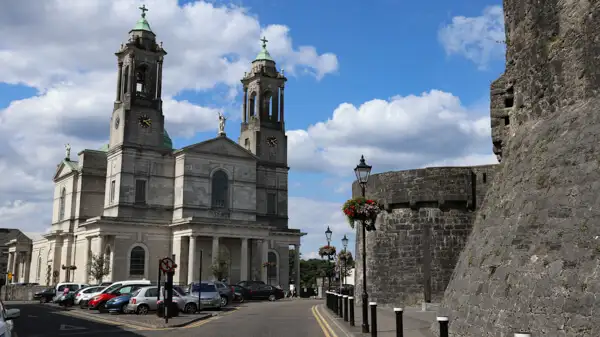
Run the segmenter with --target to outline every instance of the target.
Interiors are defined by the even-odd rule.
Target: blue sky
[[[310,234],[303,241],[302,252],[309,257],[324,243],[324,229],[331,225],[337,245],[343,234],[353,235],[343,220],[339,206],[348,198],[354,167],[363,152],[376,172],[436,165],[465,165],[493,162],[489,134],[489,84],[504,70],[503,35],[500,1],[462,1],[402,2],[389,0],[336,2],[331,0],[279,1],[274,0],[214,1],[211,6],[190,1],[179,1],[179,6],[188,5],[188,9],[176,8],[174,1],[157,2],[147,1],[149,22],[169,53],[165,61],[169,101],[165,103],[167,126],[177,148],[215,136],[217,109],[231,116],[226,127],[228,136],[237,141],[241,100],[239,79],[260,46],[259,36],[266,35],[272,55],[286,70],[286,126],[290,143],[290,224]],[[9,71],[0,71],[0,138],[10,145],[0,153],[0,174],[27,181],[18,185],[5,181],[0,188],[0,226],[13,228],[16,221],[28,232],[43,232],[50,222],[51,177],[65,142],[70,142],[76,151],[106,142],[115,79],[113,54],[139,16],[135,9],[142,1],[92,1],[88,4],[61,8],[58,1],[50,0],[46,11],[72,15],[74,23],[100,17],[108,18],[104,22],[77,29],[67,23],[55,24],[48,17],[18,19],[34,1],[11,4],[5,18],[0,13],[0,34],[11,31],[11,39],[0,42],[0,61]],[[38,59],[26,43],[28,28],[48,35]],[[224,5],[244,7],[222,14],[214,11]],[[37,153],[37,160],[21,158],[26,151]],[[82,121],[91,125],[84,135],[73,130],[83,130]],[[317,53],[302,52],[302,46],[312,46]],[[72,40],[88,40],[84,49]],[[45,212],[32,217],[33,208]],[[55,133],[52,137],[42,138],[44,132]],[[218,65],[221,59],[228,59],[226,66]],[[108,42],[99,42],[105,35]]]

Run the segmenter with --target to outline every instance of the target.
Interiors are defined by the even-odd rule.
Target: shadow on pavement
[[[16,335],[19,337],[47,337],[74,336],[97,337],[110,335],[112,337],[139,337],[143,335],[127,329],[125,327],[98,322],[72,316],[60,314],[66,310],[64,309],[50,305],[32,304],[15,304],[5,303],[7,308],[15,308],[21,310],[21,316],[14,321]]]

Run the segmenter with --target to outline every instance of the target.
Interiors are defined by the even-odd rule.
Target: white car
[[[16,337],[16,333],[13,332],[14,328],[14,324],[13,320],[20,317],[20,309],[6,309],[3,302],[0,301],[0,336],[5,337]]]
[[[76,294],[75,302],[75,305],[78,305],[82,307],[85,307],[90,299],[95,296],[104,289],[108,287],[105,286],[92,286],[83,289]]]

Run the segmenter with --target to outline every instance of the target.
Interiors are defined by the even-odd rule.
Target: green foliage
[[[107,276],[110,272],[110,262],[109,257],[102,254],[101,255],[91,254],[91,257],[87,267],[88,269],[89,277],[93,279],[98,283],[102,282],[103,278]]]
[[[228,269],[228,265],[227,261],[220,259],[216,262],[212,264],[211,269],[213,275],[217,280],[221,280],[225,278],[227,275]]]

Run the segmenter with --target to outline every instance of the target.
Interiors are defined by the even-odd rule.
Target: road
[[[323,301],[307,300],[282,300],[275,302],[253,302],[242,305],[238,310],[206,320],[199,324],[192,324],[193,327],[155,330],[147,329],[137,329],[103,323],[60,314],[61,310],[53,306],[36,304],[14,305],[7,304],[8,308],[21,308],[21,317],[15,321],[17,337],[103,337],[107,336],[116,337],[156,337],[160,336],[179,337],[195,336],[199,335],[215,337],[237,337],[241,336],[250,337],[336,337],[336,334],[331,332],[325,333],[312,310],[314,306]]]

